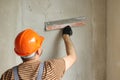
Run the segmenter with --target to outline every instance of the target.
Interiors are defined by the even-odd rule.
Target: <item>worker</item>
[[[18,34],[15,40],[15,46],[14,50],[17,55],[20,56],[23,61],[23,63],[21,63],[18,65],[10,69],[9,69],[4,73],[2,75],[0,80],[61,80],[65,72],[66,71],[71,67],[76,60],[76,53],[74,47],[70,38],[70,37],[72,34],[72,30],[70,26],[68,26],[64,28],[62,34],[63,32],[62,37],[63,37],[66,48],[66,51],[67,55],[65,57],[61,58],[46,60],[45,62],[41,62],[40,57],[42,53],[42,44],[45,38],[39,35],[34,31],[31,29],[26,29]]]

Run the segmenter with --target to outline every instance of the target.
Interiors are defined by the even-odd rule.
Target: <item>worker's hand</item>
[[[67,35],[71,36],[73,32],[72,31],[72,30],[70,26],[66,26],[63,30],[63,35],[65,34],[69,34]]]

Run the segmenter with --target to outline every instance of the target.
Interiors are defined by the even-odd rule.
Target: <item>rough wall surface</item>
[[[120,1],[118,0],[113,0],[115,1],[111,0],[108,0],[107,7],[107,80],[120,80]]]
[[[13,45],[14,45],[13,42],[15,36],[14,35],[16,31],[17,21],[17,17],[18,7],[17,5],[18,1],[14,0],[8,1],[10,0],[0,0],[0,75],[7,69],[11,67],[16,64],[16,56],[12,53],[14,53],[13,48],[14,50]]]
[[[44,29],[44,22],[49,21],[63,19],[77,17],[82,16],[86,16],[87,18],[86,22],[86,26],[77,28],[73,28],[73,36],[71,36],[71,38],[76,49],[77,54],[78,58],[76,62],[65,74],[63,78],[63,80],[105,80],[105,55],[106,57],[105,45],[105,0],[10,0],[12,1],[6,0],[0,0],[0,11],[0,24],[1,22],[0,31],[0,39],[1,37],[0,46],[0,52],[1,50],[0,57],[0,64],[1,62],[0,69],[0,74],[6,70],[14,65],[18,64],[22,61],[14,54],[13,47],[14,49],[13,43],[14,39],[18,32],[26,28],[32,28],[40,34],[44,36],[45,37],[45,41],[43,45],[43,55],[41,56],[41,60],[46,60],[52,58],[56,58],[65,56],[65,49],[63,39],[62,41],[61,31],[59,30],[45,32]]]

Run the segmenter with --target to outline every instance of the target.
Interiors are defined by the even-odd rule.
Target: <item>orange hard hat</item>
[[[15,46],[14,50],[16,53],[17,54],[20,56],[28,56],[32,54],[34,52],[38,50],[41,46],[44,40],[44,37],[43,37],[39,35],[34,31],[31,29],[27,29],[19,33],[15,40]]]

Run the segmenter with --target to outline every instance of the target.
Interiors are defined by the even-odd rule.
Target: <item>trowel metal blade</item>
[[[73,18],[60,20],[54,21],[45,22],[45,29],[46,31],[50,30],[54,30],[64,28],[65,26],[78,27],[85,25],[85,23],[86,17],[79,17],[77,18]]]

